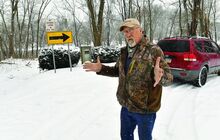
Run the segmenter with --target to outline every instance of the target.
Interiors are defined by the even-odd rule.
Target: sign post
[[[55,31],[55,20],[54,19],[50,19],[46,21],[46,31],[49,32]],[[53,58],[54,70],[55,74],[56,73],[56,69],[55,58],[54,50],[54,46],[52,44],[52,54]]]
[[[54,49],[54,45],[52,45],[52,49],[53,57],[54,71],[56,74],[56,69],[55,58]]]
[[[70,71],[72,71],[72,65],[70,53],[69,43],[68,45],[68,51],[69,61],[70,67]]]

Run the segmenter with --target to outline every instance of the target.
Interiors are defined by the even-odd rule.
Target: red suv
[[[193,84],[199,87],[204,86],[207,80],[207,75],[212,73],[216,73],[220,76],[220,48],[217,44],[217,43],[207,38],[201,37],[168,37],[170,38],[166,38],[159,40],[158,44],[163,51],[165,56],[165,59],[169,65],[171,69],[172,73],[174,77],[175,78],[187,81],[193,82]]]

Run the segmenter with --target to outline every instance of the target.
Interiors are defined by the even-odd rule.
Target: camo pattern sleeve
[[[101,71],[96,73],[96,74],[105,76],[114,77],[118,77],[119,76],[118,65],[118,60],[114,66],[107,66],[102,64],[102,66]]]

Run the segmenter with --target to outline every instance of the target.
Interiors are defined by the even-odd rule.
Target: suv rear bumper
[[[174,77],[175,78],[180,79],[186,81],[192,81],[198,78],[199,72],[200,71],[194,70],[187,70],[179,68],[171,68],[171,71]]]

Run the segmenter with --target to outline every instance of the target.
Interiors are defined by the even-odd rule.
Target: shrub
[[[44,48],[43,51],[42,49],[38,58],[39,63],[39,67],[44,70],[45,69],[49,70],[54,69],[53,59],[53,55],[52,48]],[[59,48],[54,48],[54,52],[56,68],[63,68],[70,67],[69,59],[68,50],[64,49],[61,47]],[[77,65],[79,61],[80,57],[80,53],[79,48],[75,48],[77,49],[70,49],[70,54],[72,65],[73,66]]]
[[[107,63],[116,62],[120,53],[120,49],[118,47],[106,46],[102,46],[98,47],[93,47],[91,52],[92,54],[92,59],[95,60],[96,60],[97,56],[101,57],[100,58],[100,61],[103,63]]]

